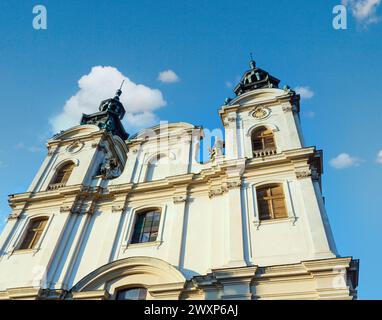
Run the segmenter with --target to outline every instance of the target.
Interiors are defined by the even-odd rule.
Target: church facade
[[[202,127],[184,123],[160,124],[129,137],[121,123],[125,110],[119,98],[122,93],[119,89],[115,97],[102,102],[97,113],[82,116],[81,124],[53,136],[47,143],[47,155],[27,192],[8,196],[12,212],[0,237],[0,299],[118,299],[226,299],[353,299],[357,298],[358,260],[340,256],[337,251],[326,213],[321,186],[322,152],[304,144],[300,123],[300,96],[288,87],[280,89],[278,80],[251,61],[250,67],[234,90],[236,98],[227,100],[218,112],[224,128],[224,140],[216,137],[209,161],[201,162],[199,155],[205,131]]]

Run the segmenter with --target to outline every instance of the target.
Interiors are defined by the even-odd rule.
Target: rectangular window
[[[32,249],[34,249],[39,241],[47,223],[48,219],[47,217],[43,217],[45,218],[41,218],[35,219],[30,222],[27,230],[23,240],[19,248],[19,250]]]
[[[287,217],[287,212],[285,204],[285,199],[283,189],[281,185],[271,185],[273,186],[268,186],[257,189],[257,196],[259,215],[259,220],[265,220],[285,218]]]
[[[160,211],[148,211],[150,212],[140,213],[137,216],[135,224],[131,243],[141,243],[152,242],[156,241],[158,234],[160,218]]]

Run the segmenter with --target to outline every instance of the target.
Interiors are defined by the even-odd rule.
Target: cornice
[[[46,145],[49,148],[57,147],[61,145],[67,145],[77,141],[85,142],[90,141],[92,141],[98,138],[102,139],[103,138],[107,136],[108,134],[105,130],[101,130],[101,131],[94,132],[79,136],[77,136],[70,138],[62,140],[62,139],[53,140],[49,140]]]
[[[222,288],[227,284],[246,281],[245,282],[257,284],[264,282],[268,283],[270,281],[284,283],[289,283],[292,281],[308,281],[325,277],[332,278],[337,275],[332,271],[340,267],[346,269],[349,275],[349,272],[358,273],[358,268],[354,269],[355,261],[350,257],[345,258],[335,258],[318,260],[304,261],[298,263],[286,265],[280,265],[265,267],[251,266],[236,268],[225,268],[213,269],[209,274],[194,277],[189,281],[187,287],[188,291],[195,289],[214,289]],[[293,292],[285,295],[305,295],[309,292]],[[308,293],[315,297],[317,297],[317,290]],[[279,292],[274,296],[279,298]],[[263,294],[261,297],[264,298]]]
[[[249,92],[240,96],[241,99],[238,101],[233,100],[232,103],[233,104],[222,106],[219,111],[219,115],[224,125],[224,119],[228,114],[233,112],[236,113],[240,108],[240,111],[245,111],[249,109],[253,109],[259,107],[267,107],[272,108],[272,107],[281,105],[287,103],[285,102],[295,105],[295,111],[299,112],[299,106],[300,105],[296,104],[295,97],[289,93],[264,100],[257,101],[253,100],[249,102],[245,103],[240,103],[240,100],[244,100],[246,98],[251,96],[254,92]]]
[[[40,288],[28,287],[24,287],[22,288],[16,288],[8,289],[5,291],[1,291],[0,294],[0,300],[7,299],[5,300],[16,299],[20,300],[33,299],[37,299],[39,296],[42,290]]]
[[[73,300],[107,300],[110,298],[110,294],[105,290],[92,290],[94,291],[76,292],[72,292],[71,295]]]
[[[104,189],[100,187],[91,187],[80,184],[62,187],[56,190],[44,191],[34,193],[28,192],[9,196],[9,204],[14,209],[26,203],[34,203],[40,201],[51,201],[73,197],[79,200],[81,197],[90,198],[96,194],[98,199],[112,199],[116,196],[121,195],[128,195],[132,196],[144,193],[148,196],[152,197],[168,194],[169,197],[176,196],[182,196],[200,191],[204,192],[211,197],[219,195],[233,188],[241,188],[241,176],[247,177],[255,168],[257,173],[260,168],[264,169],[268,167],[274,169],[285,167],[285,165],[291,165],[295,170],[297,177],[301,178],[312,175],[312,170],[308,172],[310,160],[317,162],[321,154],[313,147],[309,147],[291,150],[287,150],[269,157],[264,158],[224,160],[218,164],[202,170],[198,173],[192,173],[173,176],[160,180],[148,182],[119,184],[111,185]],[[179,191],[181,188],[189,191]]]
[[[34,203],[58,200],[60,204],[64,203],[63,198],[66,204],[60,206],[60,212],[64,212],[72,210],[71,204],[74,202],[83,201],[91,199],[95,200],[104,199],[109,199],[113,197],[108,191],[108,190],[101,187],[94,187],[79,185],[66,186],[56,190],[50,191],[45,191],[33,193],[31,192],[23,193],[15,195],[11,195],[8,200],[10,207],[15,210],[18,206],[23,206]]]

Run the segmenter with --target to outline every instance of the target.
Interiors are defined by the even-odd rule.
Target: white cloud
[[[180,79],[178,75],[173,71],[171,70],[166,70],[161,72],[160,72],[157,79],[158,80],[164,83],[174,83],[180,81]]]
[[[138,123],[140,124],[140,128],[146,128],[159,121],[155,114],[154,114],[150,112],[144,112],[142,113],[135,114],[129,113],[126,115],[126,120],[128,123],[133,125]]]
[[[103,100],[113,97],[116,91],[120,86],[123,80],[125,80],[123,87],[123,93],[120,98],[126,110],[126,116],[124,121],[127,126],[127,130],[132,127],[136,130],[148,125],[148,123],[135,122],[136,119],[142,120],[143,118],[147,121],[149,118],[153,121],[149,125],[153,124],[157,119],[153,111],[166,105],[166,103],[160,90],[151,88],[141,84],[136,84],[114,67],[108,66],[96,66],[91,69],[90,73],[81,77],[78,82],[79,89],[65,104],[61,113],[49,120],[53,131],[57,132],[79,124],[83,113],[90,114],[98,111],[99,104]]]
[[[377,155],[377,160],[376,158],[377,163],[382,164],[382,150],[380,150]]]
[[[302,99],[310,99],[314,96],[314,92],[309,88],[311,87],[305,86],[299,86],[294,89],[298,95],[299,93]]]
[[[331,166],[337,169],[343,169],[352,167],[357,166],[359,166],[362,161],[362,160],[356,157],[350,156],[350,155],[346,153],[342,153],[335,158],[331,159],[329,163],[330,163]]]
[[[1,160],[0,163],[0,168],[4,167],[4,164]]]
[[[380,20],[376,13],[377,9],[381,2],[381,0],[342,0],[342,3],[350,8],[352,14],[359,23],[366,25],[376,23]]]

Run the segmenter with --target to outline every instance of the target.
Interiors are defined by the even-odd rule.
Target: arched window
[[[60,167],[56,173],[52,181],[49,186],[49,189],[54,189],[54,187],[64,186],[67,182],[75,166],[73,162],[68,162]]]
[[[156,241],[158,234],[160,219],[161,214],[159,210],[151,210],[137,214],[131,242],[132,244],[141,243],[152,242]]]
[[[135,287],[137,288],[133,288],[125,289],[117,291],[116,300],[146,300],[147,294],[147,289],[145,288],[139,287]]]
[[[145,181],[153,181],[163,179],[169,176],[169,159],[167,156],[163,155],[159,155],[153,159],[148,163],[147,171]]]
[[[285,198],[283,188],[281,184],[276,184],[274,185],[270,185],[261,187],[257,189],[257,198],[259,214],[259,219],[262,220],[278,219],[287,217],[287,212],[285,202]]]
[[[255,156],[261,156],[275,154],[276,152],[276,146],[274,138],[274,135],[272,130],[264,127],[263,127],[256,129],[252,134],[252,147],[254,155]]]
[[[34,249],[39,241],[48,221],[48,217],[40,217],[31,220],[28,226],[22,242],[18,249],[21,250],[30,249]]]

